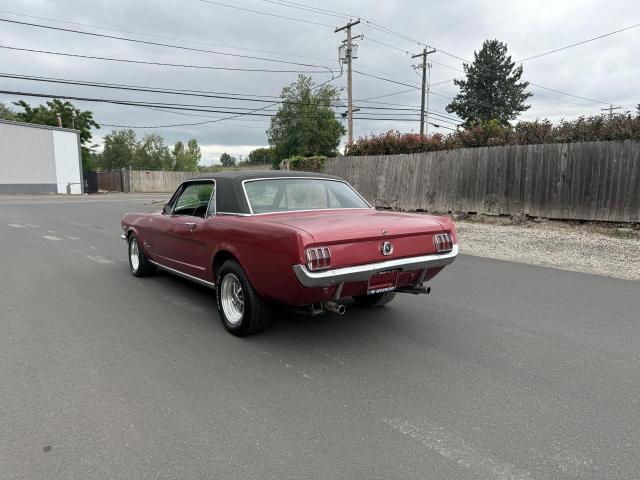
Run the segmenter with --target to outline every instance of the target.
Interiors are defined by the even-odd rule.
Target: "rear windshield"
[[[361,208],[370,208],[368,204],[345,182],[323,179],[288,178],[270,179],[245,181],[244,186],[249,204],[253,213],[266,213],[322,209]]]

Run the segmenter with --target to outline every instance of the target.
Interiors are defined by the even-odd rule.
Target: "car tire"
[[[250,283],[242,267],[235,260],[227,260],[220,268],[217,277],[216,299],[221,318],[226,329],[234,335],[241,337],[252,335],[268,329],[271,319],[271,306],[259,296]]]
[[[369,295],[363,295],[353,296],[354,301],[358,306],[371,308],[375,308],[383,306],[387,304],[392,301],[395,297],[396,293],[395,291],[390,291]]]
[[[156,270],[154,265],[150,263],[139,244],[139,240],[135,233],[130,233],[128,240],[128,253],[130,270],[133,275],[137,277],[145,277],[154,274]]]

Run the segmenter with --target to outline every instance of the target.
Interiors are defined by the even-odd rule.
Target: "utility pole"
[[[353,141],[353,114],[352,91],[352,58],[353,46],[352,41],[353,41],[351,29],[354,26],[360,23],[359,19],[355,21],[350,21],[344,26],[335,29],[334,33],[337,33],[345,29],[347,33],[345,59],[347,63],[347,94],[348,98],[347,123],[348,128],[347,129],[348,134],[347,137],[347,146],[351,145]]]
[[[601,108],[601,111],[609,111],[609,119],[611,119],[613,115],[613,110],[617,110],[623,108],[620,106],[614,106],[613,104],[609,104],[611,105],[607,108]]]
[[[422,72],[421,107],[420,128],[420,134],[422,138],[425,134],[425,126],[428,122],[428,107],[429,101],[428,96],[430,80],[430,74],[431,64],[428,64],[427,59],[428,55],[435,52],[435,49],[429,50],[426,46],[421,53],[412,56],[411,58],[422,57],[422,65],[421,63]],[[427,96],[426,103],[426,109],[425,106],[425,91]],[[424,120],[426,115],[426,121]]]

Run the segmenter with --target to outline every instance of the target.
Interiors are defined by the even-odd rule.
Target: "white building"
[[[72,194],[82,194],[84,190],[82,171],[82,162],[79,131],[61,128],[10,121],[0,120],[0,194],[45,194],[49,193]]]

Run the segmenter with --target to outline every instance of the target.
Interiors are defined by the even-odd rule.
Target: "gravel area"
[[[619,238],[568,226],[559,227],[554,225],[529,223],[524,225],[512,225],[470,222],[457,220],[456,225],[459,237],[461,253],[465,254],[551,267],[600,275],[629,280],[640,280],[640,240],[636,238]]]

